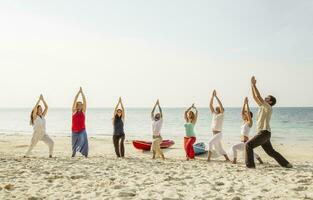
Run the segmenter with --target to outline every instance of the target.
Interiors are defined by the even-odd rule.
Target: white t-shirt
[[[224,118],[224,114],[223,113],[217,114],[213,113],[212,123],[211,127],[213,131],[222,131]]]
[[[33,128],[34,132],[45,134],[46,132],[46,121],[44,117],[40,117],[38,115],[34,121]]]
[[[250,129],[249,123],[245,122],[244,122],[241,128],[241,135],[244,136],[249,137]]]
[[[154,136],[160,136],[161,132],[162,124],[163,126],[163,119],[158,119],[160,120],[156,121],[153,119],[152,120],[152,131]]]

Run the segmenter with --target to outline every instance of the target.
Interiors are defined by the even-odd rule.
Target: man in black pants
[[[276,103],[276,98],[270,95],[264,99],[261,96],[256,86],[256,80],[254,76],[251,79],[252,93],[254,99],[259,106],[259,109],[257,123],[257,135],[251,139],[246,143],[246,166],[249,168],[255,168],[254,157],[253,149],[259,146],[261,146],[268,155],[272,157],[283,167],[292,168],[292,165],[279,153],[273,149],[270,139],[271,137],[271,132],[270,123],[272,112],[272,108]]]

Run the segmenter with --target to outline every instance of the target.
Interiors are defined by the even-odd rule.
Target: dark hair
[[[275,97],[271,95],[267,96],[271,98],[270,99],[271,103],[268,103],[272,106],[274,106],[275,105],[277,101]]]
[[[253,114],[250,110],[250,117],[253,118]]]
[[[33,114],[35,110],[35,109],[33,109],[30,116],[30,125],[34,125],[34,121]],[[39,107],[41,107],[39,104],[36,109],[37,110],[38,110]],[[37,114],[37,113],[36,112],[36,114]]]

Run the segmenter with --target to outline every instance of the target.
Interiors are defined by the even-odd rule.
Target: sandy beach
[[[284,154],[294,165],[294,169],[285,169],[278,166],[276,162],[264,154],[261,148],[257,149],[265,162],[265,165],[257,165],[257,170],[247,170],[244,166],[241,153],[238,165],[224,162],[221,157],[210,163],[205,162],[205,157],[200,157],[193,161],[185,162],[182,144],[177,141],[174,147],[165,151],[166,160],[151,160],[149,151],[144,153],[134,149],[130,141],[126,141],[126,159],[116,159],[110,137],[90,137],[90,155],[88,159],[82,157],[70,158],[71,152],[70,137],[53,137],[55,144],[55,157],[51,159],[47,158],[48,149],[42,141],[36,146],[30,158],[22,158],[31,136],[13,135],[0,135],[0,199],[160,199],[164,200],[187,199],[231,199],[235,200],[244,199],[313,199],[313,168],[312,155],[313,145],[289,145],[275,144],[278,150]],[[224,146],[230,148],[229,143]]]

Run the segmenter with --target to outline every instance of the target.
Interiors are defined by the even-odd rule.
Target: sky
[[[278,98],[278,106],[313,106],[313,1],[309,0],[296,1],[286,0],[240,0],[236,1],[220,0],[170,0],[149,1],[143,0],[119,0],[93,1],[74,0],[34,1],[0,0],[0,87],[1,93],[0,108],[25,107],[32,107],[42,92],[51,107],[70,107],[77,91],[81,85],[86,93],[89,107],[113,107],[121,95],[126,107],[151,107],[158,97],[163,107],[186,107],[194,103],[200,107],[207,107],[213,89],[216,89],[226,107],[241,106],[245,95],[250,98],[252,106],[257,105],[252,101],[250,85],[250,76],[255,75],[258,81],[258,86],[262,95],[272,94]]]

